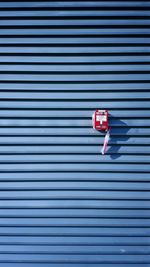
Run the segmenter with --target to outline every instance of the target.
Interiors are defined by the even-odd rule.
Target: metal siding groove
[[[0,266],[9,267],[52,267],[97,267],[142,267],[150,265],[150,122],[150,13],[150,1],[50,1],[36,1],[0,1],[0,156]],[[109,122],[112,127],[111,138],[106,156],[100,156],[100,148],[103,142],[103,134],[94,131],[91,126],[91,116],[96,108],[109,109]]]

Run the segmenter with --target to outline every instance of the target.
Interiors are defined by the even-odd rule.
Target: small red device
[[[100,131],[107,131],[109,127],[108,124],[108,111],[106,110],[98,110],[98,109],[93,113],[92,120],[93,128]]]

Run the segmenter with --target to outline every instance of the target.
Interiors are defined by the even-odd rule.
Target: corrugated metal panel
[[[93,266],[110,267],[137,267],[150,266],[150,160],[150,46],[150,1],[6,1],[0,1],[0,139],[0,266],[15,267],[53,266],[62,267]],[[109,109],[109,120],[112,127],[112,134],[107,153],[104,157],[100,155],[100,150],[104,137],[91,128],[91,115],[96,108]]]

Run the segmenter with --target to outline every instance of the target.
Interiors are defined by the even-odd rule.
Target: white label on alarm
[[[97,115],[96,117],[96,121],[106,121],[107,119],[106,115]]]

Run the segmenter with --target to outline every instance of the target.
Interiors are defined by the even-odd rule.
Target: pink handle
[[[103,146],[101,151],[102,155],[104,155],[106,151],[107,147],[110,137],[110,132],[111,128],[110,126],[105,136]]]

